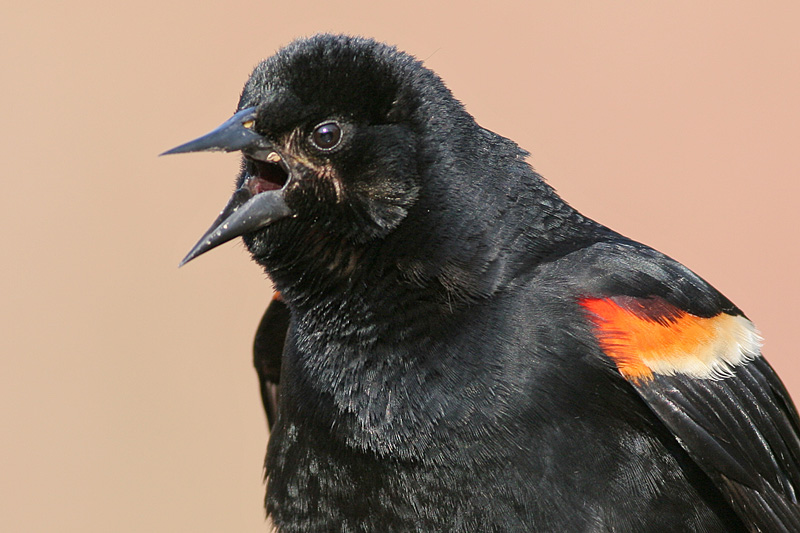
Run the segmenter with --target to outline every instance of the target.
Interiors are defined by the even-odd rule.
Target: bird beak
[[[220,126],[206,135],[167,151],[160,155],[205,151],[240,151],[255,163],[254,167],[260,169],[253,175],[248,175],[240,188],[235,191],[225,207],[211,226],[181,262],[181,266],[202,254],[234,238],[259,229],[293,213],[284,200],[284,190],[290,174],[288,166],[271,143],[252,129],[255,122],[256,107],[241,110]]]

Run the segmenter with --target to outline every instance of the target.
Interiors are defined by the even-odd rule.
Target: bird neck
[[[484,211],[476,210],[473,218],[464,220],[463,207],[442,205],[435,210],[426,205],[430,200],[423,195],[409,214],[409,224],[402,224],[388,237],[359,244],[318,230],[310,230],[286,240],[289,244],[264,265],[279,291],[297,316],[309,317],[310,321],[323,324],[335,334],[357,330],[362,323],[370,326],[357,334],[364,340],[412,336],[421,316],[433,321],[443,322],[462,310],[491,297],[537,266],[607,237],[614,232],[584,217],[561,200],[553,190],[534,175],[529,184],[516,194],[508,196],[507,205],[500,207],[489,201]]]

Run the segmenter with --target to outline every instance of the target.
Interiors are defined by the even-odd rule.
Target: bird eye
[[[311,137],[313,143],[319,148],[323,150],[329,150],[335,147],[340,142],[342,133],[339,125],[335,122],[326,122],[317,126],[314,130]]]

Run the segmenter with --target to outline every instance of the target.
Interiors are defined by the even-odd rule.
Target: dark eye
[[[317,126],[314,130],[311,137],[313,143],[319,148],[323,150],[329,150],[335,147],[341,140],[341,127],[335,122],[326,122]]]

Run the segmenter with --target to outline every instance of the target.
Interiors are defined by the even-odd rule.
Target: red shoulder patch
[[[746,363],[760,353],[760,338],[752,323],[744,317],[722,313],[708,318],[698,317],[682,310],[660,298],[637,298],[621,296],[608,298],[584,298],[579,301],[595,327],[594,332],[604,353],[613,360],[623,377],[636,382],[652,379],[654,373],[671,375],[683,374],[699,378],[721,378],[729,375],[733,367]]]

